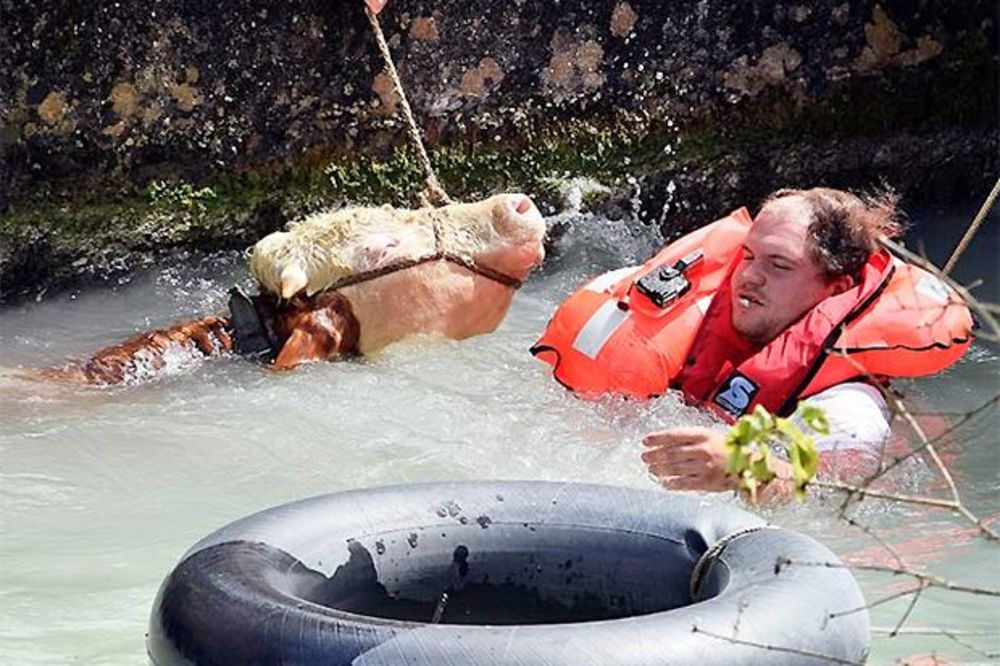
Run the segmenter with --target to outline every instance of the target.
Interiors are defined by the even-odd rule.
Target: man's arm
[[[834,386],[812,396],[804,401],[825,410],[830,426],[829,435],[815,437],[817,449],[821,454],[854,451],[879,456],[891,433],[890,424],[891,414],[884,397],[878,388],[862,382],[849,382]],[[793,417],[793,421],[802,429],[803,423]]]
[[[642,457],[653,477],[664,487],[681,490],[724,491],[737,488],[737,479],[726,475],[725,430],[721,428],[683,427],[649,434],[642,440],[645,447]],[[881,394],[876,388],[860,383],[847,383],[826,390],[809,399],[810,403],[825,409],[831,428],[830,435],[815,437],[823,468],[836,466],[837,460],[844,456],[851,458],[853,463],[859,455],[869,460],[876,460],[890,433],[888,409]],[[758,500],[764,502],[788,499],[793,493],[791,466],[785,461],[772,455],[772,470],[778,475],[758,495]]]

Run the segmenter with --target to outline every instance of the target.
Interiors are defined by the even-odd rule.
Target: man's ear
[[[847,291],[855,285],[855,281],[853,277],[849,275],[841,275],[833,280],[830,284],[832,288],[831,295],[836,295]]]

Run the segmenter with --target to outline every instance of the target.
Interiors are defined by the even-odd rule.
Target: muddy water
[[[556,257],[523,288],[502,328],[494,335],[461,342],[412,341],[365,361],[315,365],[281,377],[243,361],[222,361],[196,368],[181,368],[154,383],[120,390],[70,390],[4,381],[0,407],[0,664],[142,664],[148,611],[160,581],[185,549],[206,533],[235,518],[283,502],[325,492],[401,482],[492,478],[574,480],[653,488],[638,459],[640,436],[653,428],[706,420],[668,396],[647,405],[611,400],[592,405],[572,398],[526,352],[558,303],[587,275],[646,258],[661,242],[655,235],[601,219],[576,218]],[[186,316],[222,310],[227,287],[246,278],[239,255],[181,258],[120,285],[52,297],[0,311],[0,367],[52,364],[116,341],[140,329],[166,325]],[[858,511],[858,520],[894,546],[912,564],[963,584],[996,586],[1000,551],[978,539],[965,525],[931,509],[870,504]],[[945,454],[968,503],[977,514],[995,517],[999,511],[997,434],[1000,424],[994,407],[948,440]],[[902,385],[924,411],[965,412],[999,392],[997,348],[979,344],[960,365],[937,379]],[[997,651],[1000,608],[993,597],[926,592],[905,625],[977,632],[959,637],[976,648]],[[843,557],[863,562],[892,562],[876,541],[836,518],[832,502],[817,501],[770,511],[773,521],[815,535]],[[873,663],[890,663],[907,654],[937,652],[967,662],[985,658],[941,636],[876,637]],[[959,268],[960,279],[986,278],[978,291],[997,301],[997,225],[995,219]],[[917,214],[930,255],[940,260],[957,238],[973,207]],[[910,492],[940,493],[940,484],[926,466],[910,465],[891,483]],[[904,578],[866,572],[859,576],[871,601],[905,588]],[[873,624],[891,629],[907,609],[906,598],[873,608]]]

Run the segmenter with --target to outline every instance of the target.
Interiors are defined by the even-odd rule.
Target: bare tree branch
[[[693,633],[699,633],[724,641],[734,644],[748,646],[770,651],[793,654],[824,660],[833,664],[841,664],[849,666],[864,666],[864,662],[857,662],[806,650],[763,643],[741,639],[734,637],[726,636],[702,629],[695,625],[691,628]]]
[[[951,435],[977,416],[1000,401],[999,393],[971,411],[959,414],[962,418],[931,439],[913,448],[904,455],[893,459],[891,463],[884,467],[880,466],[879,470],[859,485],[864,486],[889,472],[900,464],[924,451],[927,446],[938,442]],[[943,415],[943,412],[933,412],[934,415]],[[910,415],[918,415],[917,413],[910,411]]]
[[[919,600],[924,590],[928,586],[922,580],[915,590],[912,598],[907,608],[902,615],[896,625],[893,632],[890,635],[890,637],[896,636],[903,625],[910,616],[912,612]]]
[[[845,503],[855,498],[862,500],[868,497],[893,501],[901,503],[941,508],[947,509],[960,515],[977,528],[983,536],[992,541],[1000,541],[1000,535],[967,509],[957,500],[944,500],[927,497],[875,491],[862,486],[833,481],[812,481],[809,485],[820,488],[839,491],[846,493]]]
[[[998,631],[978,630],[955,630],[930,627],[917,627],[905,628],[899,631],[885,627],[873,626],[870,630],[872,634],[884,634],[895,633],[901,635],[943,635],[972,636],[989,636],[998,635]]]
[[[900,568],[907,566],[901,556],[886,540],[876,533],[870,528],[860,523],[853,517],[841,513],[840,518],[849,525],[858,529],[871,538],[892,557]],[[825,503],[827,501],[821,495],[820,500]]]
[[[977,528],[983,536],[994,541],[1000,541],[1000,535],[965,507],[951,473],[938,454],[932,440],[928,438],[920,425],[910,412],[901,399],[888,390],[859,363],[848,355],[843,353],[844,358],[855,366],[863,376],[867,376],[874,385],[879,387],[895,413],[901,416],[911,428],[921,443],[919,450],[928,454],[948,486],[952,496],[952,500],[942,500],[934,498],[873,491],[868,488],[876,479],[884,476],[887,471],[899,463],[893,463],[887,467],[880,465],[878,470],[858,485],[844,483],[837,481],[831,482],[814,480],[809,484],[817,487],[846,492],[840,512],[843,517],[851,501],[856,498],[861,499],[868,497],[892,500],[898,502],[945,508],[963,517]],[[974,410],[965,420],[969,419],[978,410]],[[995,403],[996,397],[986,404]]]
[[[975,217],[943,268],[943,273],[948,274],[951,272],[961,256],[965,251],[993,206],[1000,192],[1000,178],[998,178],[992,189]]]
[[[883,236],[879,241],[893,254],[930,272],[950,286],[955,292],[959,294],[972,310],[977,313],[990,333],[986,335],[981,334],[977,337],[1000,341],[1000,326],[989,310],[983,307],[978,300],[971,295],[967,289],[948,276],[926,259],[915,254],[888,238]]]
[[[919,583],[917,586],[892,594],[861,606],[850,609],[829,614],[829,619],[834,619],[845,616],[868,610],[913,594],[922,590],[924,586]]]
[[[998,653],[984,650],[968,642],[964,637],[977,636],[996,636],[998,632],[988,631],[974,631],[928,628],[923,627],[915,628],[905,628],[898,630],[882,627],[872,627],[870,632],[874,635],[881,635],[896,636],[900,635],[921,636],[942,636],[971,651],[989,659],[997,658]]]
[[[779,569],[790,565],[830,568],[838,568],[888,573],[895,575],[909,576],[923,583],[923,587],[934,587],[957,592],[962,592],[977,595],[1000,597],[1000,589],[978,587],[956,583],[934,575],[903,568],[897,568],[889,566],[873,564],[847,563],[827,561],[808,561],[794,560],[787,558],[778,558],[776,565]]]

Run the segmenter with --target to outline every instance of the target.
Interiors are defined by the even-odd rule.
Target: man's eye
[[[773,267],[778,270],[785,271],[789,270],[792,268],[790,266],[782,264],[776,263],[772,263]]]

